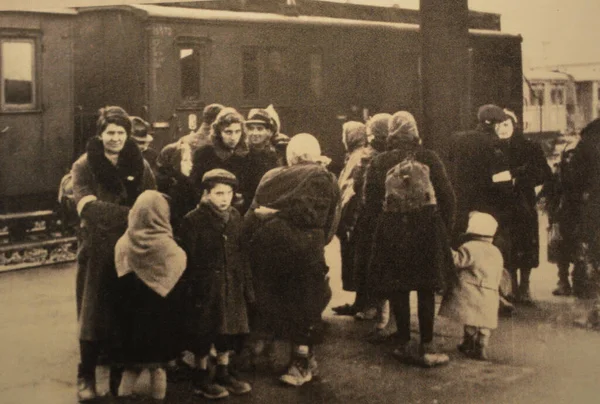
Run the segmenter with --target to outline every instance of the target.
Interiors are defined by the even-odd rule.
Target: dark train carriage
[[[420,38],[417,25],[313,16],[289,16],[271,13],[241,12],[144,5],[79,10],[76,50],[76,74],[79,144],[83,145],[85,138],[93,133],[93,116],[98,107],[108,104],[117,104],[153,123],[157,148],[187,133],[199,125],[201,109],[208,103],[217,102],[233,106],[244,112],[253,107],[265,107],[272,102],[281,116],[283,133],[310,132],[320,137],[326,153],[339,160],[343,154],[340,138],[341,124],[347,117],[351,106],[355,105],[365,114],[406,109],[422,119],[420,67]],[[470,37],[470,102],[473,110],[482,103],[493,102],[513,107],[521,114],[521,77],[520,38],[486,30],[472,30]],[[462,122],[473,123],[475,114],[469,111]]]
[[[72,22],[77,13],[72,10],[55,9],[46,11],[13,12],[7,11],[0,12],[0,214],[30,210],[51,209],[56,198],[57,188],[61,178],[68,170],[72,161],[73,147]]]

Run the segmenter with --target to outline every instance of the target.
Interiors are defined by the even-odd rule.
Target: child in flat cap
[[[482,212],[474,211],[469,214],[468,228],[463,237],[463,242],[457,251],[452,251],[453,259],[458,275],[458,281],[452,290],[445,296],[439,311],[439,315],[450,318],[464,324],[464,333],[463,342],[458,346],[458,350],[470,358],[481,360],[488,360],[486,350],[492,330],[497,328],[499,303],[499,290],[504,268],[503,258],[501,252],[492,242],[498,226],[497,222],[493,216]]]
[[[242,248],[241,231],[242,222],[240,214],[231,204],[238,181],[232,173],[223,169],[213,169],[204,174],[202,180],[203,197],[198,207],[190,212],[183,218],[179,233],[180,240],[188,257],[189,282],[192,299],[192,305],[188,322],[188,333],[190,337],[186,348],[195,354],[197,367],[193,379],[194,392],[210,399],[222,398],[232,394],[240,395],[251,392],[250,384],[237,378],[230,372],[229,353],[240,348],[244,338],[249,332],[248,305],[254,301],[254,294],[248,261]],[[217,364],[214,379],[208,369],[208,359],[212,343],[217,350]]]

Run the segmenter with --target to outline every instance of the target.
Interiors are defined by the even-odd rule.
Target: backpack
[[[383,209],[386,212],[399,212],[404,213],[417,210],[427,206],[437,205],[435,191],[430,179],[430,170],[428,166],[416,160],[414,153],[410,153],[407,157],[387,171],[385,182],[385,197]]]

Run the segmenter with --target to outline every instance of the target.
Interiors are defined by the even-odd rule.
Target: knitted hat
[[[202,186],[206,188],[206,185],[211,184],[220,183],[229,185],[235,188],[238,186],[238,181],[235,175],[228,171],[223,169],[212,169],[204,174],[202,178]]]
[[[364,123],[353,121],[348,121],[343,124],[342,138],[345,145],[348,151],[353,151],[359,147],[364,146],[367,142],[367,138],[366,127]]]
[[[153,136],[149,133],[151,130],[151,126],[148,122],[137,116],[131,117],[132,127],[132,138],[135,140],[145,142],[150,142],[153,140]]]
[[[502,122],[509,118],[503,109],[496,105],[492,104],[487,104],[480,107],[478,111],[478,121],[482,124],[490,125]]]
[[[265,110],[267,111],[274,121],[276,126],[275,127],[274,132],[277,133],[281,130],[281,123],[279,115],[271,103]]]
[[[394,138],[394,140],[406,143],[418,143],[420,139],[415,118],[412,114],[406,111],[399,111],[394,114],[388,122],[388,138]]]
[[[469,213],[469,218],[468,227],[465,233],[487,237],[494,237],[498,226],[496,219],[492,215],[482,212],[474,211]]]
[[[223,105],[217,103],[213,103],[206,106],[203,110],[203,122],[209,125],[213,123],[219,113],[224,107]]]
[[[246,125],[251,124],[262,124],[268,129],[275,133],[276,129],[276,124],[274,120],[268,111],[264,109],[259,109],[255,108],[250,110],[248,116],[247,120],[245,122]]]
[[[289,166],[303,162],[317,162],[321,156],[321,149],[318,140],[313,135],[306,133],[301,133],[292,137],[286,149],[286,158]]]

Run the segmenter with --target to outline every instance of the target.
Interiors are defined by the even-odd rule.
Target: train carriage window
[[[199,100],[201,95],[201,61],[200,50],[195,47],[186,47],[184,46],[179,49],[179,56],[181,76],[181,93],[182,101],[185,103]]]
[[[560,86],[555,86],[551,91],[551,101],[553,105],[564,105],[565,101],[564,93],[564,89]]]
[[[313,97],[320,98],[322,97],[323,89],[323,58],[321,52],[314,52],[310,54],[310,84],[311,94]]]
[[[242,75],[242,79],[243,99],[255,99],[259,97],[259,60],[258,49],[254,47],[249,47],[244,49],[243,48],[242,61],[243,68]]]
[[[36,108],[36,48],[34,39],[22,39],[4,38],[0,40],[0,56],[1,62],[0,66],[1,83],[0,81],[1,97],[1,104],[2,110],[31,110]]]
[[[531,105],[534,106],[543,106],[544,104],[544,84],[533,84],[530,89],[530,95]]]

